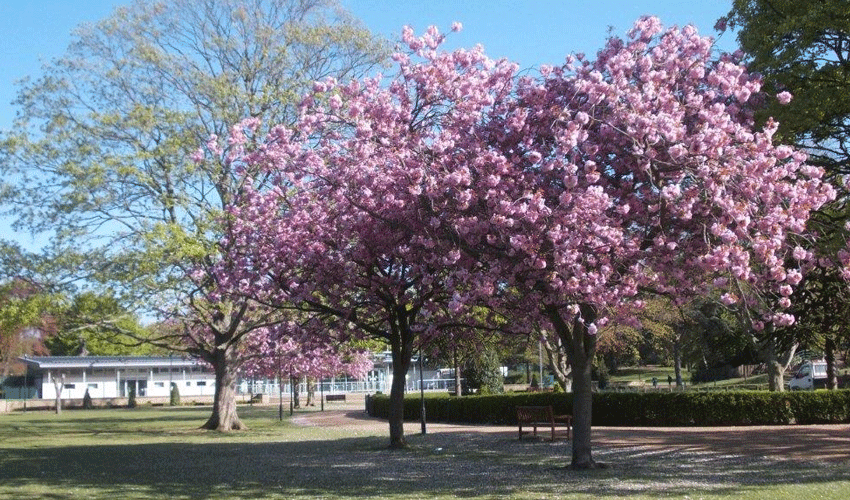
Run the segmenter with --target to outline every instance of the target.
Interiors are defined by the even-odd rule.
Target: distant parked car
[[[788,390],[810,390],[816,388],[825,388],[827,380],[827,365],[825,361],[808,361],[802,364],[792,379],[788,383]]]

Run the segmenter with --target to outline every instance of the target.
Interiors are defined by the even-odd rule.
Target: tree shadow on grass
[[[518,442],[512,433],[480,433],[459,431],[410,436],[411,449],[391,452],[384,436],[268,443],[238,443],[102,445],[0,450],[0,497],[69,499],[76,498],[177,498],[200,499],[230,497],[253,498],[347,498],[427,497],[439,495],[461,498],[536,498],[570,494],[667,497],[688,494],[737,494],[745,490],[783,484],[820,484],[850,480],[850,472],[836,464],[784,462],[718,455],[702,450],[666,450],[643,446],[626,446],[598,449],[596,458],[614,465],[609,470],[582,472],[566,471],[569,454],[569,443],[538,440]]]
[[[70,436],[93,435],[123,435],[130,436],[145,435],[149,437],[158,436],[164,437],[184,434],[201,426],[208,416],[208,410],[200,410],[192,408],[171,408],[152,411],[148,409],[106,409],[78,410],[57,415],[43,412],[17,415],[0,425],[0,442],[10,438],[19,440],[26,436],[31,436],[35,439],[40,439],[44,436],[56,436],[56,441],[51,444],[62,445],[62,440]]]

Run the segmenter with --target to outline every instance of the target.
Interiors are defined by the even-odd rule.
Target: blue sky
[[[448,32],[453,21],[464,23],[463,32],[452,35],[448,43],[449,48],[482,44],[491,58],[505,57],[519,63],[522,68],[561,63],[567,54],[578,52],[593,54],[605,43],[610,27],[615,34],[622,35],[639,16],[647,14],[657,15],[667,25],[694,24],[702,34],[713,34],[714,22],[729,10],[730,0],[421,0],[341,0],[342,4],[376,33],[395,39],[404,24],[411,25],[418,33],[433,24]],[[16,81],[27,76],[37,76],[42,62],[61,56],[70,41],[73,27],[85,22],[94,22],[109,15],[116,6],[127,4],[130,0],[0,0],[0,130],[9,130],[16,110],[11,104],[17,91]],[[14,239],[28,247],[33,243],[28,237],[13,234],[0,219],[0,238]],[[735,39],[728,33],[717,42],[721,50],[735,50]]]

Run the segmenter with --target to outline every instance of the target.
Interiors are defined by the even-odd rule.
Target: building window
[[[96,389],[98,388],[98,384],[96,383],[88,383],[87,387],[89,388]]]
[[[198,386],[206,386],[207,384],[207,382],[205,381],[199,381],[195,384]]]
[[[74,389],[75,389],[75,384],[72,383],[68,383],[64,385],[64,388],[69,390]]]
[[[191,386],[191,382],[189,381],[187,381],[186,384],[187,387]]]

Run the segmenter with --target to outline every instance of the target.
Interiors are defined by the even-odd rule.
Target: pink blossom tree
[[[202,293],[200,288],[196,294],[191,294],[184,310],[156,327],[155,338],[149,341],[154,345],[173,351],[182,352],[198,358],[208,364],[215,374],[215,390],[211,415],[201,428],[222,431],[246,430],[246,426],[238,416],[236,386],[240,370],[246,362],[259,354],[246,348],[247,344],[256,343],[269,337],[275,331],[272,327],[281,320],[278,312],[263,308],[248,300],[237,301],[219,300],[215,295]]]
[[[437,54],[442,37],[434,28],[419,39],[406,29],[405,40],[412,48],[430,51],[423,62],[413,63],[408,54],[397,54],[398,75],[388,82],[381,77],[342,84],[334,81],[319,82],[305,100],[300,120],[294,128],[274,128],[262,147],[238,160],[255,168],[260,165],[275,187],[255,190],[250,178],[239,202],[232,207],[233,229],[224,246],[235,249],[223,265],[220,280],[234,292],[273,306],[290,305],[321,320],[326,326],[322,334],[340,338],[369,337],[387,342],[393,355],[393,379],[390,394],[390,446],[405,447],[403,428],[404,383],[415,348],[445,328],[467,324],[458,290],[474,285],[475,275],[456,271],[473,267],[469,257],[421,231],[417,214],[424,187],[425,164],[435,161],[452,149],[459,129],[470,130],[494,101],[508,95],[516,66],[506,62],[492,63],[480,49]],[[476,323],[494,319],[478,312]],[[448,250],[443,255],[437,245]]]
[[[243,159],[278,179],[276,188],[259,192],[247,187],[241,203],[233,208],[234,230],[227,243],[235,249],[228,285],[266,301],[291,301],[362,332],[387,339],[392,347],[397,380],[407,371],[415,337],[440,333],[440,327],[478,307],[504,313],[513,329],[535,325],[557,334],[569,358],[573,379],[574,436],[571,465],[577,468],[594,468],[591,443],[591,367],[598,330],[643,288],[675,297],[722,287],[726,303],[745,305],[756,328],[793,322],[784,300],[800,279],[791,236],[804,235],[809,213],[834,195],[819,169],[806,165],[803,153],[772,143],[775,123],[755,131],[750,111],[760,83],[730,56],[712,57],[712,40],[698,36],[694,27],[663,29],[655,17],[640,19],[625,40],[613,37],[592,62],[578,54],[561,67],[541,67],[540,78],[515,77],[516,65],[488,59],[480,49],[439,52],[442,36],[433,28],[417,39],[408,28],[403,37],[411,52],[397,55],[398,73],[390,82],[374,79],[347,83],[321,82],[305,103],[296,129],[276,129],[258,152]],[[401,389],[394,380],[391,402],[391,444],[402,445]]]
[[[759,82],[729,56],[712,57],[712,40],[698,35],[693,27],[665,29],[652,17],[639,20],[626,39],[612,38],[592,62],[579,55],[560,68],[541,67],[542,79],[519,79],[513,101],[494,111],[485,126],[476,130],[477,141],[457,150],[429,172],[425,218],[436,218],[445,235],[483,264],[493,283],[502,281],[522,292],[512,296],[560,336],[569,356],[573,377],[575,434],[572,465],[578,468],[594,467],[590,437],[591,412],[590,373],[598,328],[642,288],[677,297],[714,288],[724,288],[724,301],[746,305],[756,329],[793,322],[784,300],[800,278],[792,236],[804,234],[809,213],[834,196],[830,186],[821,181],[822,170],[805,164],[804,153],[772,143],[775,123],[754,131],[750,100],[759,93]],[[477,300],[483,292],[471,288],[462,300]]]
[[[251,357],[245,362],[243,370],[246,376],[271,378],[278,377],[281,384],[285,376],[293,382],[305,377],[319,379],[346,374],[358,379],[364,379],[374,365],[369,352],[346,345],[333,345],[322,342],[324,338],[313,333],[292,321],[288,321],[275,326],[276,333],[271,335],[256,336],[246,341],[245,350],[251,353]],[[298,407],[297,400],[298,393],[295,391],[296,403],[294,407]]]

